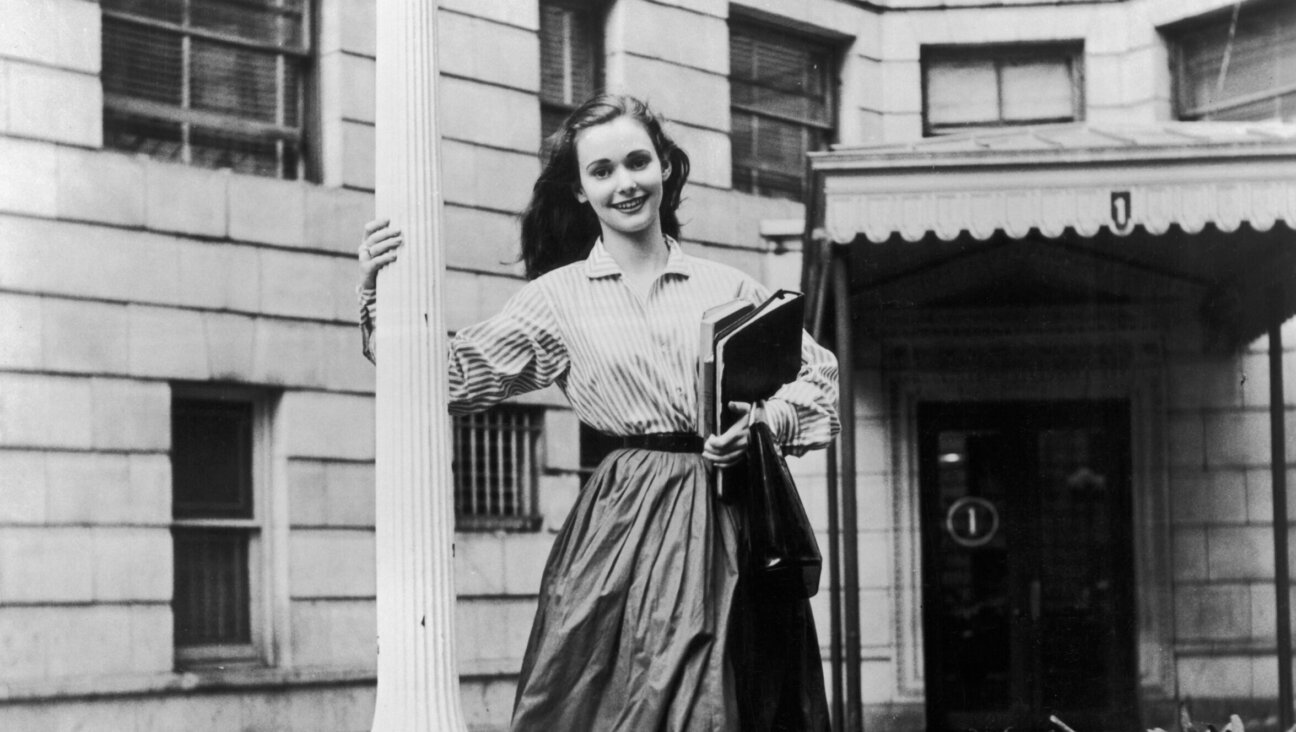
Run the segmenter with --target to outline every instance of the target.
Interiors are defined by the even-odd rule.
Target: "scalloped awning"
[[[831,240],[846,244],[861,237],[878,244],[897,236],[915,242],[932,235],[950,242],[965,233],[981,241],[1000,231],[1019,239],[1033,230],[1053,239],[1069,230],[1089,238],[1104,228],[1121,236],[1140,228],[1158,236],[1174,226],[1193,234],[1211,225],[1230,233],[1244,224],[1265,232],[1281,221],[1296,227],[1296,125],[1269,123],[1170,122],[1136,127],[1094,124],[1073,124],[1012,129],[925,139],[911,144],[850,148],[812,154],[814,170],[823,176],[824,225]]]

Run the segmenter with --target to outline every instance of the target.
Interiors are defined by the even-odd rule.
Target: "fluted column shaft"
[[[378,348],[376,486],[378,684],[374,732],[447,732],[464,729],[459,695],[453,624],[455,595],[452,571],[454,518],[446,379],[446,332],[443,315],[445,257],[441,224],[442,194],[437,116],[436,0],[377,0],[377,213],[404,231],[405,244],[397,262],[380,273],[382,309]]]

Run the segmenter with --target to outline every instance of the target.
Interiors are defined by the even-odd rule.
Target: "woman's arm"
[[[450,340],[448,358],[450,412],[457,415],[481,411],[509,397],[549,386],[564,376],[569,366],[569,356],[550,302],[539,284],[533,281],[514,294],[497,315],[460,331]]]
[[[547,386],[555,382],[568,368],[567,354],[548,300],[537,286],[527,286],[513,296],[496,316],[461,331],[450,340],[448,347],[449,408],[452,414],[465,414],[484,410],[506,398]],[[396,259],[396,251],[402,244],[399,230],[391,229],[387,221],[379,219],[365,226],[366,237],[359,250],[360,270],[359,298],[362,351],[369,360],[376,363],[377,308],[376,273]]]
[[[360,305],[360,325],[362,337],[362,352],[368,360],[376,364],[376,289],[378,272],[396,260],[398,248],[403,244],[400,230],[389,227],[391,222],[385,218],[367,222],[364,228],[365,236],[358,249],[359,271],[359,282],[357,289]]]
[[[782,387],[765,405],[765,419],[779,444],[790,454],[799,455],[809,450],[826,447],[840,429],[837,410],[838,388],[838,367],[835,355],[815,342],[808,333],[803,333],[801,353],[802,364],[796,380]]]
[[[779,389],[766,403],[761,417],[768,425],[776,440],[788,454],[800,455],[809,450],[826,447],[840,430],[837,411],[838,387],[838,369],[835,355],[818,344],[809,333],[803,331],[801,349],[801,366],[795,380]],[[737,295],[759,305],[772,294],[766,287],[749,278],[744,278]]]

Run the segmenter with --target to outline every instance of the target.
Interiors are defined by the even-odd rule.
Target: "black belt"
[[[693,453],[702,453],[704,439],[697,434],[685,432],[664,432],[635,435],[628,435],[621,438],[623,448],[635,448],[670,452]]]

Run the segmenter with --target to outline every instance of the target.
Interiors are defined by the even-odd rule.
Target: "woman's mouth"
[[[623,213],[633,213],[638,211],[647,199],[647,196],[643,196],[618,203],[613,203],[611,207]]]

